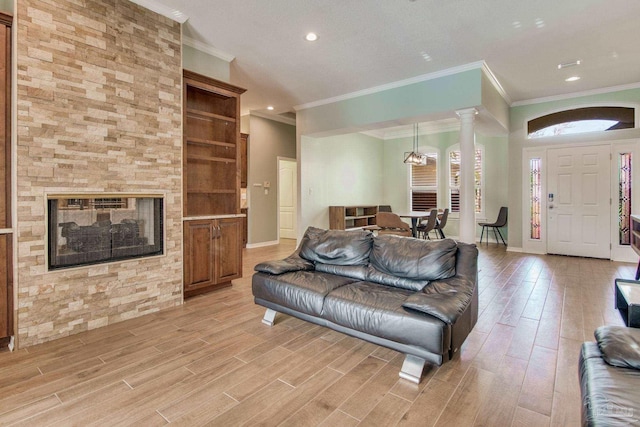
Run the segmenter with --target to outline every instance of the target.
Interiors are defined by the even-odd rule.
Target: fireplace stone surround
[[[182,132],[182,60],[180,24],[126,0],[58,0],[54,2],[37,0],[19,0],[14,14],[15,48],[15,117],[14,268],[16,346],[22,348],[60,338],[182,304]],[[164,194],[164,246],[162,255],[50,271],[47,262],[47,194],[76,192],[96,194],[130,193]]]

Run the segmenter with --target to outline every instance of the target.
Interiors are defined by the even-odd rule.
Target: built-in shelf
[[[195,144],[209,146],[209,145],[214,146],[220,146],[224,147],[235,148],[235,144],[231,143],[213,140],[202,139],[200,138],[188,137],[187,140],[187,144]]]
[[[234,123],[236,122],[236,118],[225,116],[219,114],[211,113],[194,109],[189,109],[188,107],[187,112],[188,117],[191,117],[201,119],[214,119]]]
[[[185,101],[183,125],[183,193],[184,207],[183,212],[184,258],[184,297],[190,296],[231,285],[231,280],[242,276],[242,226],[244,218],[240,213],[240,95],[246,90],[184,69],[183,85]]]
[[[201,156],[195,155],[189,155],[186,157],[190,160],[203,161],[218,162],[231,163],[235,163],[237,159],[233,159],[220,157]]]
[[[191,189],[190,188],[189,193],[198,194],[234,194],[236,190],[232,189],[227,189],[229,190],[221,189],[211,189],[203,190],[195,189]]]

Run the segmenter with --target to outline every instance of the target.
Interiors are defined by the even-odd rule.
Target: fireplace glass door
[[[57,196],[48,197],[48,258],[50,270],[163,254],[163,197],[135,196],[128,195],[122,196],[111,196],[105,197]]]

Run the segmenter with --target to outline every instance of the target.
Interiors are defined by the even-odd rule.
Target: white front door
[[[278,188],[279,210],[279,234],[280,238],[285,238],[294,239],[297,237],[296,222],[297,190],[296,186],[297,182],[297,165],[295,161],[279,159],[279,173]]]
[[[547,178],[547,206],[548,220],[547,253],[610,259],[610,241],[610,146],[588,146],[552,149],[547,150],[548,171]]]

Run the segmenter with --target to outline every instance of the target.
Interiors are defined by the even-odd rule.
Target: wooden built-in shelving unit
[[[239,125],[240,111],[240,96],[245,90],[241,88],[185,70],[183,82],[184,98],[183,164],[184,228],[184,257],[185,261],[184,276],[184,294],[189,296],[230,285],[231,280],[242,276],[242,244],[243,216],[240,209],[240,162],[241,158]]]
[[[378,210],[378,206],[373,206],[367,205],[365,206],[330,206],[329,211],[330,229],[343,230],[368,228],[376,226],[376,217]]]

